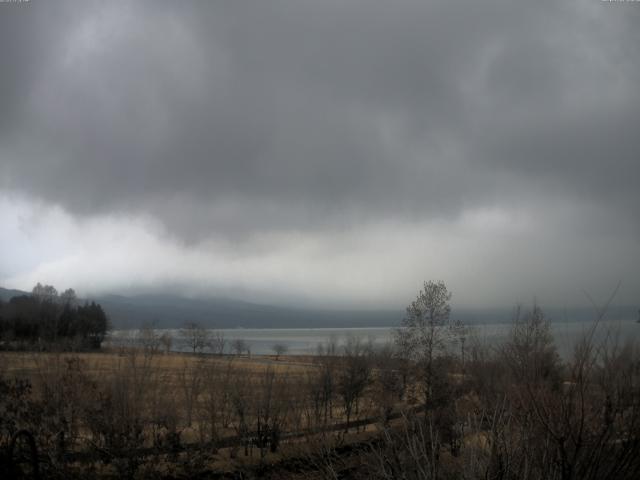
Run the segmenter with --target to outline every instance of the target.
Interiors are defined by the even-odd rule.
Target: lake
[[[234,339],[244,339],[252,354],[273,354],[273,347],[276,343],[286,345],[288,354],[315,354],[318,346],[331,340],[342,346],[348,337],[357,337],[376,346],[382,346],[392,341],[395,327],[373,327],[371,328],[301,328],[279,329],[218,329],[214,331],[222,334],[227,342],[227,350],[230,354],[230,344]],[[570,356],[576,344],[593,326],[593,322],[551,322],[551,328],[560,355],[566,359]],[[633,320],[615,320],[613,321],[603,321],[599,324],[594,336],[595,342],[601,342],[606,339],[623,343],[628,340],[638,340],[640,336],[640,324]],[[469,335],[486,345],[497,346],[506,339],[511,327],[509,323],[468,325]],[[136,331],[128,330],[113,331],[107,341],[113,345],[119,345],[135,341]],[[180,329],[157,329],[158,333],[166,332],[173,338],[172,351],[189,351],[180,334]]]

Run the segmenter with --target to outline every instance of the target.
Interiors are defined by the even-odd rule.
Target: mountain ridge
[[[404,310],[365,309],[355,310],[326,309],[279,306],[254,303],[236,299],[222,298],[190,298],[169,293],[165,294],[145,294],[128,296],[113,294],[91,297],[80,301],[95,301],[102,305],[115,329],[134,329],[148,323],[157,328],[179,328],[187,322],[196,322],[208,328],[329,328],[390,327],[399,326],[404,315]],[[507,323],[513,320],[514,308],[462,309],[452,308],[452,318],[466,324]],[[595,317],[594,310],[586,307],[568,308],[543,308],[547,318],[554,322],[592,321]],[[611,306],[607,312],[606,319],[636,319],[637,307],[627,306]],[[6,302],[13,296],[29,295],[29,292],[0,287],[0,299]],[[528,310],[525,304],[523,311]]]

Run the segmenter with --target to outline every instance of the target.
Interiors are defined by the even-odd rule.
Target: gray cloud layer
[[[0,80],[0,188],[52,203],[81,218],[110,214],[151,215],[177,240],[194,246],[213,238],[252,250],[255,236],[293,232],[320,236],[390,221],[413,225],[460,219],[468,210],[505,208],[534,213],[542,229],[577,224],[559,241],[568,245],[581,235],[606,236],[613,232],[627,243],[622,255],[634,254],[640,235],[640,135],[636,134],[640,118],[640,27],[640,6],[613,5],[595,0],[556,2],[294,1],[256,2],[36,2],[0,6],[1,75]]]

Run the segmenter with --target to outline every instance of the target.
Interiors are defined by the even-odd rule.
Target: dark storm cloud
[[[179,238],[197,241],[212,235],[243,238],[253,233],[274,230],[325,230],[390,218],[412,221],[455,217],[468,207],[524,204],[535,207],[539,197],[571,203],[595,202],[617,219],[637,225],[640,137],[636,133],[640,112],[639,8],[630,5],[613,8],[595,0],[567,2],[342,2],[38,2],[1,8],[0,15],[2,78],[1,187],[42,198],[78,215],[127,211],[156,216]]]

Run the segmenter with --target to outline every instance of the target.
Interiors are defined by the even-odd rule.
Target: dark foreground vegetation
[[[594,330],[604,327],[602,310],[569,361],[559,359],[544,313],[536,306],[525,312],[516,311],[510,336],[502,345],[484,346],[469,330],[450,321],[449,293],[443,283],[428,282],[408,310],[394,344],[382,350],[353,337],[341,345],[328,341],[314,357],[299,358],[283,356],[247,358],[239,351],[235,356],[163,353],[151,330],[144,330],[139,347],[101,353],[3,353],[0,381],[0,478],[24,477],[59,478],[199,478],[548,479],[640,479],[640,351],[636,343],[617,341],[613,333],[595,345]]]

